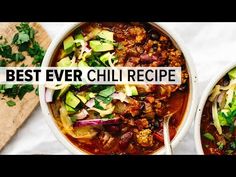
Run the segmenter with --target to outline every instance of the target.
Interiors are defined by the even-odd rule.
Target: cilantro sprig
[[[45,53],[45,50],[41,47],[37,41],[35,41],[35,34],[36,34],[35,30],[31,27],[30,27],[28,23],[24,23],[24,22],[19,25],[20,26],[15,26],[18,31],[13,38],[12,43],[18,46],[18,50],[21,51],[27,51],[30,56],[34,58],[34,59],[32,62],[33,65],[40,66],[44,57]]]

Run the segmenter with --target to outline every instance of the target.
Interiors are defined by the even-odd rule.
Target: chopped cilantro
[[[230,148],[234,150],[236,150],[236,140],[230,143]]]
[[[37,88],[35,89],[35,93],[38,97],[39,95],[39,87],[37,85]]]
[[[22,22],[19,26],[16,26],[16,28],[18,31],[13,38],[13,39],[12,43],[18,45],[22,45],[20,44],[26,43],[30,41],[34,41],[35,31],[32,27],[29,26],[29,23]]]
[[[115,117],[114,114],[109,114],[104,117],[105,118],[111,119]]]
[[[5,103],[10,107],[17,105],[16,104],[14,101],[10,100]]]
[[[104,97],[108,97],[109,96],[115,92],[115,86],[110,86],[105,89],[99,92],[99,95]]]
[[[18,45],[18,49],[21,53],[23,51],[27,51],[31,43],[30,42],[26,42],[24,43],[19,46]]]
[[[86,61],[89,66],[92,67],[105,67],[106,65],[100,60],[99,55],[100,55],[102,54],[93,52],[87,59]]]
[[[32,64],[39,66],[41,65],[45,53],[44,49],[40,47],[39,43],[35,41],[35,30],[27,23],[22,22],[19,26],[16,26],[17,31],[18,31],[14,36],[12,40],[12,44],[14,44],[18,46],[18,50],[19,52],[14,53],[12,52],[12,48],[8,43],[6,39],[2,36],[0,36],[1,43],[0,44],[0,56],[1,56],[4,58],[0,60],[0,67],[4,67],[10,62],[17,62],[22,61],[26,58],[25,57],[21,52],[23,51],[27,51],[29,55],[34,58],[33,59]],[[0,93],[2,93],[6,96],[10,98],[15,98],[18,96],[20,100],[22,99],[27,92],[30,92],[34,90],[33,86],[28,84],[26,85],[10,85],[6,84],[4,85],[0,85]],[[38,95],[38,88],[35,89],[35,94]],[[25,67],[28,65],[22,64],[21,67]]]
[[[14,53],[16,54],[12,54],[11,58],[13,62],[14,61],[16,62],[23,61],[25,58],[26,57],[21,54],[23,53]]]
[[[19,90],[18,96],[20,100],[22,99],[27,92],[30,92],[34,90],[34,89],[33,85],[27,84],[22,86],[21,86]]]
[[[36,65],[37,64],[41,64],[45,54],[45,52],[43,48],[41,48],[38,42],[34,42],[31,49],[30,47],[28,50],[29,55],[32,57],[34,57],[34,59],[32,63],[32,64]]]
[[[5,86],[6,85],[2,84],[0,86],[0,93],[5,93]]]
[[[218,148],[219,150],[223,150],[224,146],[224,143],[220,141],[218,143],[217,141]]]
[[[228,155],[233,155],[231,154],[235,151],[231,150],[227,150],[224,152]]]
[[[30,56],[34,58],[33,62],[31,63],[37,66],[40,66],[44,57],[45,53],[44,49],[40,47],[39,43],[35,41],[35,30],[31,27],[30,27],[28,23],[24,23],[24,22],[19,25],[20,26],[15,26],[18,31],[13,38],[12,43],[18,46],[18,50],[21,51],[27,51]],[[11,60],[17,61],[21,61],[25,59],[19,54],[17,56],[13,57],[13,59]]]
[[[125,47],[120,43],[118,43],[117,48],[119,50],[123,49]]]
[[[89,91],[93,92],[97,92],[96,93],[107,88],[109,86],[105,85],[92,85],[89,89]]]
[[[10,98],[16,98],[16,96],[17,96],[19,91],[20,85],[13,85],[12,88],[5,89],[4,95],[8,96]]]
[[[10,45],[4,44],[0,44],[0,55],[5,58],[11,58],[12,56],[12,49]]]
[[[105,110],[104,109],[100,104],[99,101],[95,99],[95,103],[94,107],[101,110]]]
[[[111,97],[107,97],[97,96],[96,98],[100,100],[104,103],[107,104],[111,103],[112,99]]]
[[[19,66],[21,67],[27,67],[29,65],[25,65],[24,63]]]
[[[215,139],[213,135],[209,133],[206,133],[202,135],[207,139],[211,141],[214,141]]]
[[[75,116],[71,116],[70,118],[73,124],[74,123],[77,121],[77,117]]]
[[[24,32],[19,32],[21,33],[18,33],[14,36],[13,41],[14,44],[19,45],[23,44],[24,43],[29,41],[30,40],[29,35]]]
[[[5,67],[7,63],[6,64],[6,60],[2,59],[4,60],[0,60],[0,67]]]

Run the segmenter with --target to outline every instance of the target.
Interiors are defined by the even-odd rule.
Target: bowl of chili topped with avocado
[[[170,136],[173,147],[176,146],[186,133],[191,124],[196,104],[196,98],[195,94],[196,86],[196,77],[193,64],[190,57],[180,41],[177,42],[176,36],[172,33],[168,32],[166,28],[156,23],[95,23],[76,23],[63,30],[52,43],[43,62],[42,66],[65,67],[177,67],[181,67],[181,85],[166,85],[148,84],[132,85],[128,84],[122,85],[97,85],[75,84],[64,84],[47,87],[43,86],[40,87],[40,102],[47,121],[53,132],[57,137],[72,153],[79,154],[102,154],[109,155],[113,154],[124,155],[128,154],[132,155],[137,154],[160,154],[165,152],[163,136],[163,117],[168,115],[174,113],[169,125]]]
[[[195,123],[195,142],[198,154],[215,155],[236,155],[236,128],[235,130],[236,122],[236,63],[229,65],[216,75],[216,77],[211,81],[203,94],[199,105]]]

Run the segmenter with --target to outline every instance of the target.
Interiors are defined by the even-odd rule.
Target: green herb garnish
[[[37,85],[37,88],[35,89],[35,93],[38,97],[39,95],[39,87]]]
[[[10,45],[4,44],[0,44],[0,54],[2,57],[11,59],[12,55],[12,47]]]
[[[2,59],[4,60],[0,60],[0,67],[5,67],[7,63],[6,64],[6,60]]]
[[[109,96],[115,92],[115,86],[110,86],[105,89],[99,92],[99,95],[104,97],[108,97]]]
[[[73,124],[74,123],[77,121],[77,117],[75,116],[71,116],[70,118]]]
[[[223,150],[224,146],[224,143],[222,141],[218,141],[220,142],[217,142],[218,148],[219,150]]]
[[[105,118],[111,119],[115,117],[114,114],[109,114],[104,117]]]
[[[111,97],[107,97],[97,96],[96,98],[100,100],[104,103],[107,104],[111,103],[112,99]]]
[[[12,43],[17,45],[19,46],[26,43],[31,42],[33,42],[34,41],[35,31],[32,27],[30,27],[28,23],[23,22],[18,26],[16,26],[16,28],[18,31],[13,38],[13,39]]]
[[[14,98],[15,99],[18,94],[20,86],[21,85],[11,85],[11,88],[5,88],[5,85],[4,88],[4,95],[8,96],[10,98]]]
[[[109,86],[105,85],[92,85],[89,89],[89,91],[97,93],[98,92],[107,88]]]
[[[233,155],[231,154],[235,151],[231,150],[227,150],[224,152],[228,155]]]
[[[236,140],[230,143],[230,148],[234,150],[236,150]]]
[[[45,53],[44,49],[40,47],[41,46],[37,43],[39,42],[34,42],[32,48],[30,48],[29,47],[28,52],[31,57],[34,57],[34,59],[32,63],[32,64],[37,65],[41,65],[42,61],[44,57]]]
[[[215,139],[213,135],[209,133],[206,133],[202,135],[207,139],[211,141],[214,141]]]
[[[22,53],[14,53],[16,54],[12,54],[11,58],[13,62],[14,61],[17,62],[22,61],[26,58],[24,57],[26,56],[22,55]]]
[[[104,109],[100,104],[99,101],[95,99],[95,103],[94,107],[101,110],[105,110]]]
[[[22,86],[21,86],[19,90],[18,96],[20,100],[24,97],[25,94],[34,90],[34,89],[33,85],[27,84]]]
[[[17,105],[16,104],[14,101],[10,100],[5,103],[10,107]]]

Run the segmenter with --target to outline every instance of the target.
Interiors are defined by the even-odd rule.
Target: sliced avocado
[[[106,53],[100,57],[100,59],[105,65],[106,60],[107,62],[111,56],[110,52],[108,52]]]
[[[62,59],[58,62],[57,61],[57,66],[60,67],[67,67],[71,66],[71,62],[72,63],[69,57],[66,57]]]
[[[136,86],[131,86],[131,90],[132,96],[134,96],[138,95],[138,92]]]
[[[75,41],[73,42],[75,42],[77,47],[78,47],[82,44],[78,41],[83,40],[84,42],[84,38],[82,34],[77,34],[75,37]]]
[[[96,94],[97,93],[89,92],[88,93],[89,98],[95,98]]]
[[[64,49],[67,54],[69,54],[73,51],[75,46],[74,39],[72,36],[67,37],[63,42],[64,48]]]
[[[102,30],[98,35],[99,37],[109,41],[113,42],[113,34],[115,33],[106,30]]]
[[[85,96],[87,100],[89,100],[96,97],[96,93],[90,92],[86,92],[86,96]]]
[[[134,96],[138,95],[138,92],[136,86],[125,85],[125,91],[127,96]]]
[[[66,96],[66,100],[65,101],[67,105],[73,108],[75,108],[80,102],[79,98],[78,98],[70,91],[69,91]]]
[[[60,91],[57,98],[59,98],[65,94],[70,87],[70,84],[67,85],[62,89]]]
[[[81,60],[80,62],[79,60],[78,67],[89,67],[87,63],[85,61]]]
[[[76,111],[76,110],[66,104],[65,103],[65,107],[68,113],[71,114],[75,113]]]
[[[94,40],[89,42],[90,46],[94,52],[103,52],[107,51],[114,50],[114,48],[113,44],[107,43],[103,43],[97,40]]]
[[[236,68],[232,69],[229,73],[228,71],[228,74],[231,80],[232,79],[236,79]]]

